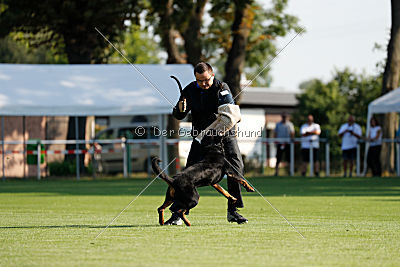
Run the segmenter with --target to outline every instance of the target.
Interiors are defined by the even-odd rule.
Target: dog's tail
[[[158,164],[158,163],[162,161],[157,157],[153,156],[152,158],[151,156],[152,166],[153,172],[166,182],[168,185],[172,187],[172,185],[173,179],[164,173],[163,171]]]

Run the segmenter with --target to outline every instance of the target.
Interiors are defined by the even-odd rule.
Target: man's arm
[[[177,103],[173,109],[172,115],[178,120],[181,120],[185,118],[188,113],[191,109],[190,101],[188,101],[187,96],[188,87],[191,85],[189,83],[189,85],[185,87],[180,98]]]
[[[293,140],[295,133],[295,131],[293,123],[290,122],[290,136]]]
[[[339,130],[338,133],[338,134],[341,139],[346,132],[347,132],[347,128],[343,125],[342,125]]]
[[[226,104],[235,104],[234,101],[233,97],[228,85],[226,83],[222,83],[221,89],[219,90],[218,97],[218,106],[220,106]]]
[[[360,137],[361,139],[362,132],[361,127],[357,125],[358,126],[354,127],[354,130],[350,132],[352,135],[359,139]]]

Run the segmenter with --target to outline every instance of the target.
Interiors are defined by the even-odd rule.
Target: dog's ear
[[[160,163],[161,161],[158,157],[154,156],[151,156],[151,161],[156,163]]]

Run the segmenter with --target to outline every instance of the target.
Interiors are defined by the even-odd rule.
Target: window
[[[106,131],[105,131],[99,134],[96,138],[97,139],[102,140],[109,139],[113,139],[113,131],[115,130],[111,129]]]

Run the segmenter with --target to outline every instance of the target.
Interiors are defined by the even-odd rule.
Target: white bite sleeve
[[[230,104],[225,104],[218,107],[218,112],[217,119],[209,126],[198,135],[195,139],[200,143],[204,136],[208,133],[212,133],[214,132],[221,136],[231,129],[239,122],[241,118],[240,109],[238,105]]]

